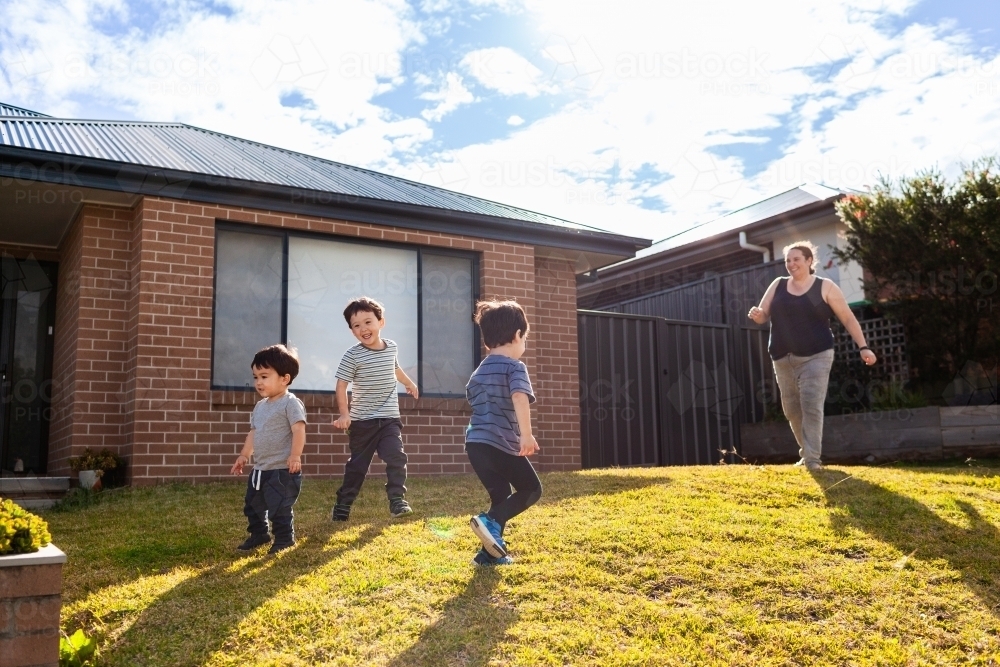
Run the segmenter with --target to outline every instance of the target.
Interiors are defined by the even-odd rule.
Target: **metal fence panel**
[[[729,329],[724,326],[661,320],[659,330],[663,387],[662,406],[663,436],[661,440],[661,459],[665,465],[697,465],[715,463],[722,459],[733,461],[734,455],[722,452],[739,452],[739,412],[743,399],[729,343]]]
[[[723,323],[724,314],[721,306],[719,277],[715,276],[696,282],[673,288],[604,308],[612,312],[659,317],[698,322]]]
[[[578,326],[581,410],[582,460],[583,468],[647,465],[690,465],[716,463],[723,457],[722,451],[739,451],[739,413],[742,403],[742,393],[733,363],[727,326],[591,311],[578,311]]]
[[[582,462],[584,468],[616,466],[650,466],[659,464],[660,417],[658,403],[658,370],[656,340],[656,319],[604,313],[580,312],[578,316],[578,336],[580,375]]]

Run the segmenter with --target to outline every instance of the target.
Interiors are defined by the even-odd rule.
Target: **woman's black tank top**
[[[834,312],[822,298],[823,279],[817,276],[808,292],[800,296],[791,295],[787,289],[789,278],[782,278],[776,287],[770,307],[770,318],[771,324],[768,351],[772,359],[778,359],[790,353],[797,356],[811,356],[833,348],[834,341],[829,321]]]

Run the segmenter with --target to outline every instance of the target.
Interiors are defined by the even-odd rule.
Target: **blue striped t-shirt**
[[[525,364],[518,360],[498,354],[489,354],[473,373],[466,387],[467,397],[473,410],[465,441],[489,444],[507,453],[520,454],[520,433],[511,396],[517,392],[527,394],[530,404],[536,401]]]

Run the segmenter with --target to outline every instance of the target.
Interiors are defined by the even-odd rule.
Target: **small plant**
[[[43,519],[25,510],[11,500],[7,499],[0,502],[0,555],[27,553],[32,553],[49,544],[51,539],[47,524]]]
[[[106,448],[97,453],[93,452],[90,448],[85,448],[83,452],[80,456],[69,458],[69,465],[74,472],[78,472],[84,470],[94,470],[99,478],[106,472],[117,468],[123,465],[123,459],[117,454]]]
[[[92,660],[97,648],[97,638],[88,637],[81,628],[68,637],[65,632],[61,632],[59,651],[59,667],[87,667],[94,664]]]
[[[922,408],[927,406],[927,399],[923,394],[907,390],[896,384],[890,384],[881,388],[873,388],[871,392],[870,409],[876,411],[910,409]]]

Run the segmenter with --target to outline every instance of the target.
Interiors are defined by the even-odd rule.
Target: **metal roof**
[[[28,117],[49,118],[50,116],[4,103],[0,102],[0,116]]]
[[[454,211],[547,225],[569,230],[619,236],[602,230],[531,211],[247,140],[179,123],[55,119],[24,116],[0,116],[0,147],[5,146],[210,176],[249,182]],[[637,239],[637,247],[644,247],[649,241]],[[18,109],[5,104],[3,109]]]
[[[849,192],[814,183],[805,183],[796,187],[720,217],[665,238],[638,252],[635,259],[647,257],[684,246],[722,234],[741,230],[755,223],[822,201],[833,201]]]

